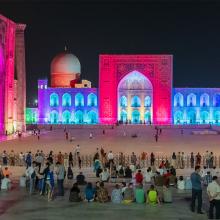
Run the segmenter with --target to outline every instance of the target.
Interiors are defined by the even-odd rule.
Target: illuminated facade
[[[95,88],[91,88],[91,83],[86,80],[80,80],[80,75],[81,67],[78,58],[66,52],[56,55],[51,64],[51,87],[48,87],[48,80],[38,80],[38,109],[27,109],[27,123],[54,124],[112,124],[118,122],[132,124],[209,124],[220,124],[220,88],[173,88],[172,83],[172,55],[100,55],[99,64],[99,89]]]
[[[25,118],[26,96],[26,84],[25,61],[25,51],[24,36],[24,32],[26,25],[22,24],[17,24],[5,17],[0,14],[0,106],[0,134],[9,134],[15,132],[16,130],[25,131]]]

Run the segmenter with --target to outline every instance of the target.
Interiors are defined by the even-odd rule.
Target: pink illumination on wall
[[[171,108],[172,98],[172,55],[100,55],[99,60],[99,107],[100,123],[105,124],[109,124],[117,122],[117,105],[118,101],[117,92],[118,84],[122,78],[128,74],[133,71],[137,71],[143,74],[152,83],[153,87],[153,124],[172,124],[172,112]]]
[[[10,134],[13,130],[13,125],[14,93],[14,64],[15,42],[15,29],[16,27],[14,22],[1,15],[0,16],[0,21],[1,19],[0,28],[1,43],[0,48],[0,77],[1,81],[0,96],[1,114],[0,118],[0,122],[1,126],[0,129],[0,133],[7,131]]]

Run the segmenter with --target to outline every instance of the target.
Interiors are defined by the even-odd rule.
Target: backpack
[[[71,180],[72,178],[73,180],[73,172],[71,168],[72,167],[68,167],[67,176],[67,178]]]

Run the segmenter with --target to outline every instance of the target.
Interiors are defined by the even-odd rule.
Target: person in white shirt
[[[217,181],[218,181],[218,177],[217,176],[213,176],[212,182],[208,184],[207,191],[207,192],[209,199],[210,203],[209,212],[209,219],[213,219],[214,218],[214,214],[213,213],[215,207],[216,213],[215,219],[220,219],[220,186]]]
[[[152,178],[153,176],[152,172],[150,168],[148,168],[146,173],[145,174],[145,182],[147,183],[151,183]]]
[[[80,152],[80,147],[81,146],[77,145],[75,151],[76,155],[79,156]]]
[[[1,186],[1,190],[10,190],[11,186],[11,180],[10,180],[8,175],[7,175],[2,179]]]
[[[112,166],[110,165],[114,163],[114,156],[111,150],[108,154],[107,159],[108,157],[109,165]]]
[[[177,182],[177,188],[180,190],[184,190],[185,188],[185,179],[184,181],[183,176],[180,176],[178,181]]]
[[[109,180],[110,175],[107,169],[105,168],[101,174],[99,175],[102,182],[108,182]]]
[[[35,163],[33,162],[31,166],[30,166],[26,169],[25,173],[30,182],[29,185],[30,186],[29,189],[29,193],[32,194],[34,189],[34,185],[35,183],[37,170],[36,170],[37,168]]]

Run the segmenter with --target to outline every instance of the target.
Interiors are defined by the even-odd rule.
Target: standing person
[[[26,166],[27,168],[31,166],[32,162],[32,157],[31,152],[28,152],[28,153],[26,157]]]
[[[64,182],[65,174],[65,169],[64,165],[59,162],[56,163],[57,167],[57,172],[56,170],[57,177],[58,193],[57,195],[60,196],[64,196],[64,184],[63,186]]]
[[[201,162],[201,156],[199,152],[198,153],[196,156],[196,166],[200,166]]]
[[[79,156],[80,154],[80,145],[77,145],[75,150],[76,156]]]
[[[57,156],[57,162],[60,162],[58,163],[63,164],[64,158],[63,154],[60,152],[59,153]]]
[[[141,166],[142,168],[145,167],[145,162],[147,158],[147,153],[146,152],[142,152],[141,155]]]
[[[67,130],[65,133],[65,137],[67,141],[69,138],[69,134]]]
[[[10,164],[11,166],[15,166],[15,154],[13,150],[12,149],[10,155],[9,153],[10,160]]]
[[[210,153],[209,164],[209,168],[213,168],[214,162],[214,157],[213,152]]]
[[[177,157],[177,164],[176,168],[179,168],[177,169],[181,168],[181,154],[182,153],[178,152]]]
[[[131,165],[132,163],[135,167],[137,162],[137,157],[134,152],[132,152],[131,159]]]
[[[158,136],[159,138],[158,132],[153,136],[155,137],[155,141],[158,142]]]
[[[78,166],[80,170],[81,168],[82,161],[80,156],[77,157],[78,161]]]
[[[155,158],[155,156],[153,152],[150,154],[150,160],[151,166],[154,166]]]
[[[36,175],[35,167],[36,165],[34,161],[31,166],[29,166],[26,170],[26,175],[29,180],[29,191],[30,195],[33,193],[35,185]]]
[[[214,214],[213,213],[215,207],[216,214],[215,219],[220,219],[220,187],[218,182],[218,178],[217,176],[213,176],[212,180],[213,180],[212,182],[208,184],[207,191],[207,192],[209,199],[210,204],[209,211],[209,219],[213,219],[214,218]]]
[[[181,157],[181,169],[184,169],[185,165],[185,160],[184,162],[185,159],[184,152],[182,152]]]
[[[210,155],[208,150],[207,150],[204,156],[205,158],[206,167],[209,168],[209,163]]]
[[[199,214],[204,214],[201,209],[202,207],[202,185],[201,183],[202,179],[199,173],[200,173],[200,166],[196,166],[195,169],[195,173],[194,171],[191,175],[192,189],[192,196],[191,211],[194,212],[195,212],[195,204],[196,198],[198,199],[198,203],[197,212]]]
[[[69,166],[72,167],[73,167],[73,156],[71,151],[69,154]]]
[[[4,150],[2,154],[3,166],[7,166],[8,161],[8,157],[6,151]]]
[[[192,151],[190,157],[190,162],[191,168],[194,168],[194,155]]]
[[[67,153],[65,153],[64,156],[64,166],[66,169],[69,165],[68,159],[69,157]]]
[[[172,166],[176,168],[176,155],[174,151],[172,155],[171,166]]]
[[[109,151],[107,158],[108,156],[108,161],[110,166],[111,168],[111,166],[114,162],[114,156],[111,150],[110,153]]]

